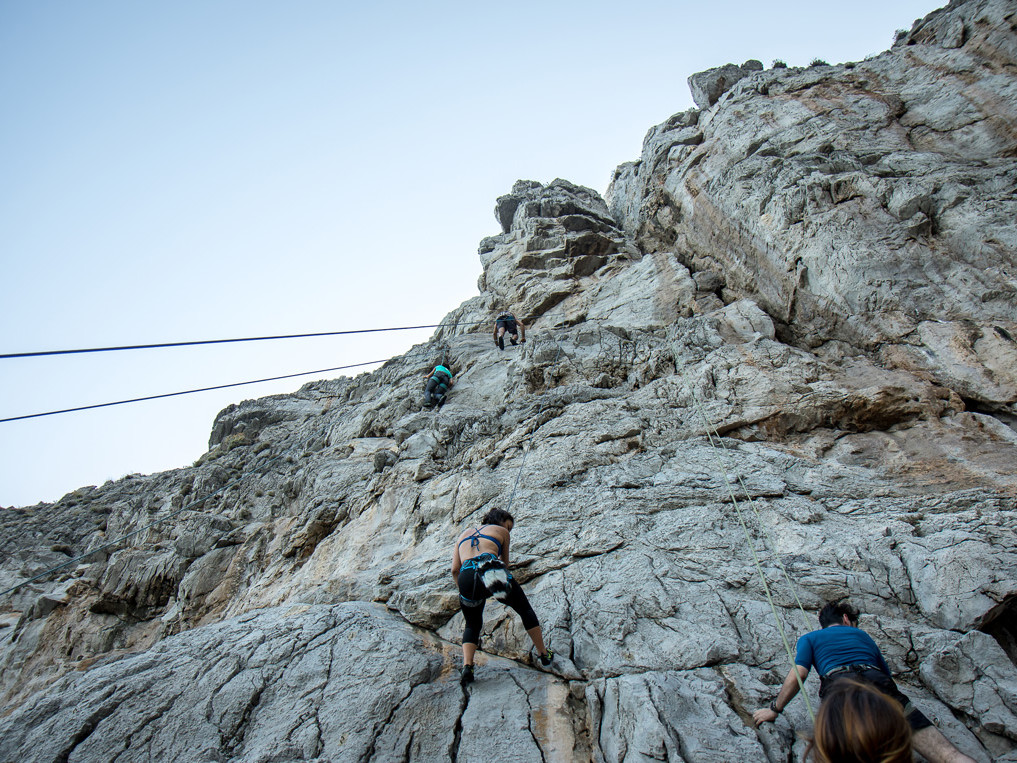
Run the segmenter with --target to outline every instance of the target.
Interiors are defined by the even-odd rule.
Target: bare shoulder
[[[510,536],[510,533],[508,529],[500,525],[492,525],[487,528],[486,532],[503,541],[508,540]]]

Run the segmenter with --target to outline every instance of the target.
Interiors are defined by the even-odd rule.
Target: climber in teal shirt
[[[425,407],[430,407],[436,405],[439,409],[444,403],[448,390],[453,386],[452,373],[448,368],[443,365],[439,364],[434,369],[428,378],[424,394],[424,399],[423,403]]]

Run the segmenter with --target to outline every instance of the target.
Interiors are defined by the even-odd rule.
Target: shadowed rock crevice
[[[1010,596],[986,614],[983,623],[979,626],[980,630],[994,638],[1013,663],[1017,666],[1017,597]]]
[[[67,763],[74,751],[93,734],[99,723],[110,715],[117,708],[117,702],[108,700],[115,690],[111,689],[108,693],[106,702],[84,720],[79,729],[71,738],[69,746],[57,753],[55,759],[60,763]]]

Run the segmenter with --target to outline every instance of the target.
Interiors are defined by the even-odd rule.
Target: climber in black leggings
[[[486,514],[479,527],[466,529],[460,535],[453,553],[452,574],[460,593],[460,606],[464,617],[463,654],[464,665],[461,681],[464,686],[474,679],[474,659],[483,626],[483,613],[486,599],[492,596],[516,611],[537,651],[541,666],[549,666],[554,654],[545,647],[539,622],[522,589],[508,570],[510,533],[515,521],[509,513],[500,509],[493,509]]]

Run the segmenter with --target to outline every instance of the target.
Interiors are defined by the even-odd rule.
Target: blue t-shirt
[[[840,666],[858,664],[872,664],[890,675],[890,671],[873,639],[865,632],[855,627],[842,625],[833,625],[806,634],[797,641],[797,654],[794,662],[810,670],[813,666],[821,676]]]

